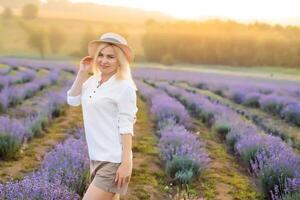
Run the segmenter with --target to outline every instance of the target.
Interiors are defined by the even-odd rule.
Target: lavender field
[[[133,73],[138,89],[138,103],[139,111],[133,139],[134,168],[128,194],[120,199],[223,199],[243,199],[300,200],[300,81],[282,80],[185,71],[135,67]],[[76,66],[67,62],[32,60],[28,59],[0,58],[0,199],[81,199],[89,183],[89,161],[82,123],[81,107],[71,107],[66,105],[66,93],[75,77]]]
[[[299,142],[300,98],[299,94],[300,82],[285,80],[277,80],[248,77],[242,77],[204,73],[178,71],[174,70],[161,70],[153,68],[154,69],[137,69],[135,72],[135,77],[149,86],[155,88],[162,93],[166,94],[180,102],[191,115],[195,119],[199,121],[207,127],[212,135],[211,137],[223,143],[228,153],[233,154],[236,158],[237,164],[246,168],[248,176],[254,179],[255,187],[262,193],[257,196],[234,197],[238,199],[254,199],[258,198],[275,199],[299,199],[299,169],[300,171]],[[167,113],[173,110],[170,106],[173,104],[170,100],[165,100],[162,96],[160,101],[156,101],[153,107],[158,107],[158,104],[167,104]],[[183,116],[185,112],[181,111],[177,108],[174,115],[176,123],[182,123]],[[164,127],[168,127],[169,123],[174,127],[174,121],[165,123],[161,118],[158,123],[158,128],[162,122]],[[155,92],[146,92],[147,96],[155,97]],[[201,164],[206,165],[207,161],[203,159]],[[170,114],[165,117],[169,118]],[[201,131],[199,134],[201,139]],[[190,122],[193,120],[186,120]]]

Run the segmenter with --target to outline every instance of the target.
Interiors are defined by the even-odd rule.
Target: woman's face
[[[98,56],[97,59],[97,66],[102,74],[113,74],[117,71],[119,64],[115,53],[111,45],[104,48],[100,51]]]

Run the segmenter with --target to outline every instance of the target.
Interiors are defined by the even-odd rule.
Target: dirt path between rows
[[[200,139],[206,144],[206,148],[209,153],[211,160],[211,162],[208,168],[203,174],[200,178],[202,185],[203,195],[205,199],[222,200],[252,200],[261,199],[258,191],[253,179],[249,175],[247,171],[239,160],[230,153],[224,143],[217,137],[202,123],[197,120],[194,120],[195,128],[198,134]]]
[[[43,159],[44,155],[52,149],[59,143],[72,135],[71,130],[78,126],[82,125],[82,113],[80,107],[65,107],[65,114],[53,120],[48,128],[43,133],[44,136],[40,138],[33,138],[23,149],[21,154],[17,160],[9,161],[0,161],[0,174],[1,182],[5,182],[11,178],[18,179],[22,178],[25,174],[39,168],[40,164]]]

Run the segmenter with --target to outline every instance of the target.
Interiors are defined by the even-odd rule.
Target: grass
[[[167,191],[165,191],[166,182],[166,176],[164,172],[163,167],[159,158],[159,151],[157,146],[158,140],[155,135],[153,125],[150,118],[149,111],[145,103],[138,97],[138,106],[139,110],[137,114],[137,121],[135,127],[135,134],[133,138],[133,169],[131,181],[130,181],[128,194],[124,196],[124,200],[155,199],[167,199]]]
[[[206,149],[208,152],[211,159],[211,162],[206,170],[202,174],[200,178],[201,186],[201,190],[205,199],[219,199],[223,200],[227,199],[248,200],[255,200],[262,199],[261,193],[248,173],[246,168],[242,162],[232,155],[232,153],[214,131],[206,127],[201,121],[201,119],[192,118],[192,122],[194,125],[193,131],[198,135],[200,140],[206,144]]]
[[[42,160],[45,153],[49,151],[54,148],[56,144],[62,141],[69,136],[68,130],[72,129],[80,124],[82,120],[81,112],[78,106],[77,108],[72,107],[68,108],[64,107],[61,109],[63,110],[62,115],[57,118],[53,119],[49,125],[46,130],[42,131],[41,137],[36,137],[31,140],[28,144],[25,144],[21,151],[21,153],[17,159],[5,162],[0,162],[0,176],[2,182],[11,178],[16,179],[22,177],[29,172],[31,172],[39,168],[39,165]],[[42,90],[37,92],[36,95],[23,101],[21,104],[9,109],[6,114],[12,117],[18,114],[18,106],[35,106],[35,104],[47,91],[61,88],[58,84],[63,80],[72,76],[69,72],[64,72],[64,70],[59,78],[59,83],[54,85],[48,86]],[[42,76],[50,72],[47,70],[41,69],[43,70],[39,70],[40,76]]]
[[[251,115],[249,120],[251,120],[253,124],[255,124],[263,129],[263,130],[267,128],[272,128],[274,135],[277,131],[279,135],[286,143],[292,146],[295,150],[299,152],[300,148],[300,135],[298,134],[300,131],[300,127],[295,126],[288,123],[279,118],[277,115],[272,115],[260,109],[247,107],[243,105],[234,103],[234,102],[226,98],[220,96],[208,90],[203,90],[190,86],[186,84],[180,84],[179,86],[186,88],[192,89],[201,94],[209,97],[214,100],[217,100],[223,104],[229,106],[233,111],[237,111],[239,113],[243,112]],[[247,120],[246,116],[240,115],[245,120]]]
[[[0,64],[0,69],[9,69],[10,67],[9,66],[4,64]]]
[[[211,73],[223,75],[230,75],[261,78],[270,79],[288,80],[293,81],[300,81],[300,68],[283,67],[267,66],[248,67],[240,66],[234,66],[216,65],[188,64],[177,64],[173,66],[167,66],[157,63],[152,63],[142,62],[140,63],[135,63],[134,66],[141,68],[149,66],[156,68],[168,70],[170,69],[175,70],[189,71],[196,72],[207,73]]]
[[[204,194],[204,198],[208,200],[213,199],[223,199],[250,200],[262,199],[260,193],[251,179],[244,168],[234,156],[230,155],[226,147],[219,138],[208,129],[200,122],[196,120],[197,130],[200,131],[199,138],[206,143],[206,147],[212,160],[209,167],[203,174],[201,178],[202,184],[202,189]]]
[[[51,124],[47,129],[45,133],[43,133],[43,137],[33,139],[33,140],[24,147],[21,154],[17,160],[14,160],[5,162],[1,162],[0,167],[0,174],[1,182],[4,182],[8,180],[12,177],[14,179],[18,179],[22,177],[28,173],[38,169],[42,161],[45,154],[56,146],[60,142],[61,142],[70,136],[68,131],[79,125],[82,118],[81,111],[79,107],[72,107],[70,108],[65,108],[65,115],[59,117],[53,120]]]

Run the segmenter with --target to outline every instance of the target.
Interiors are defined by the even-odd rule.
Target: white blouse
[[[95,74],[83,83],[82,87],[81,94],[77,96],[70,96],[70,90],[67,91],[67,103],[72,106],[77,106],[82,105],[83,119],[85,132],[88,148],[89,156],[91,160],[104,161],[108,161],[116,163],[121,163],[122,159],[122,143],[121,134],[129,134],[134,135],[133,127],[136,120],[136,114],[138,110],[136,103],[137,101],[136,92],[132,83],[128,80],[116,80],[116,73],[98,87],[98,83],[101,79],[101,76]],[[132,157],[132,151],[131,153],[131,159]]]

